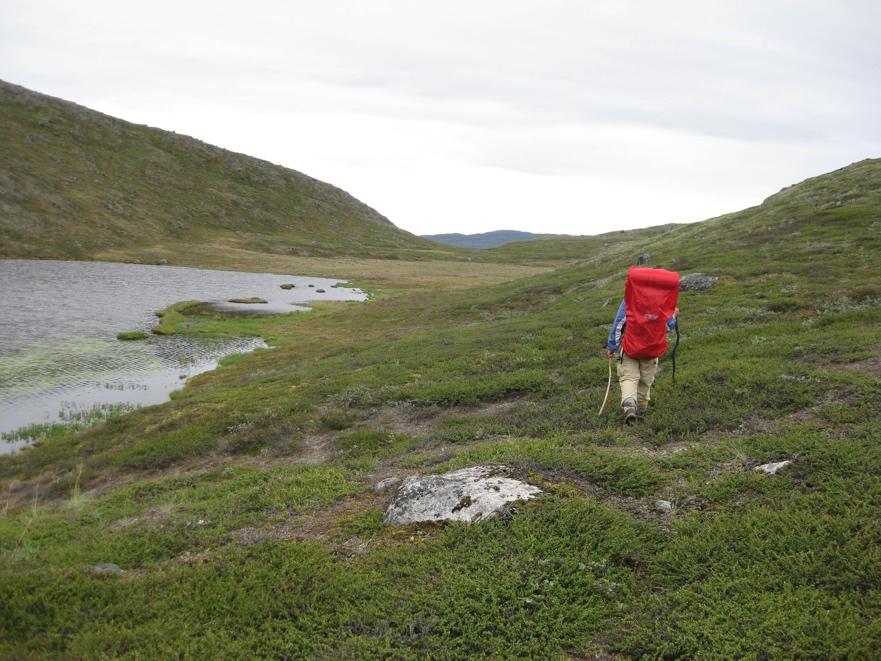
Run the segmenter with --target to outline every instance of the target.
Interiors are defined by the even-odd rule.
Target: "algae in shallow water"
[[[0,364],[0,389],[5,397],[43,391],[68,383],[75,374],[77,381],[101,381],[119,373],[120,365],[120,351],[130,355],[128,363],[136,359],[141,366],[157,366],[161,364],[153,355],[140,344],[123,346],[114,340],[87,338],[75,338],[61,344],[31,347],[13,355],[4,357]]]

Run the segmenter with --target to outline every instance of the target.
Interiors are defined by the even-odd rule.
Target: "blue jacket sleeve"
[[[623,334],[623,328],[626,321],[626,310],[625,303],[623,300],[619,306],[619,307],[610,331],[607,342],[608,351],[617,351],[619,347]]]
[[[667,320],[667,331],[670,332],[674,330],[677,326],[677,320],[675,316],[673,316]]]

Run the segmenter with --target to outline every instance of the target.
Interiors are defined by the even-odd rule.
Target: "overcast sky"
[[[702,219],[755,204],[784,186],[867,157],[881,157],[881,5],[878,1],[586,1],[450,0],[429,3],[403,0],[176,2],[0,0],[0,78],[135,122],[161,127],[281,164],[342,187],[415,234],[505,229],[582,234]]]

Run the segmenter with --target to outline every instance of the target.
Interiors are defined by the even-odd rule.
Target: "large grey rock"
[[[715,284],[719,277],[701,273],[692,273],[681,277],[680,282],[680,289],[684,291],[698,291],[711,289]]]
[[[103,575],[118,575],[123,573],[123,570],[117,565],[113,563],[102,563],[94,566],[93,570],[96,574]]]
[[[769,475],[776,475],[779,471],[794,463],[790,460],[783,460],[783,461],[767,463],[755,467],[755,472],[762,472]]]
[[[674,507],[671,501],[665,500],[657,500],[654,505],[655,510],[659,512],[666,513],[673,512]]]
[[[457,521],[470,522],[476,519],[490,517],[514,501],[531,499],[541,493],[540,488],[504,476],[505,466],[481,465],[438,475],[416,476],[407,478],[399,488],[385,513],[384,522],[389,525],[403,525],[421,522]]]

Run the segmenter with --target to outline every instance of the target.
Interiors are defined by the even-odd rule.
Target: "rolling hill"
[[[466,248],[481,249],[496,247],[508,243],[518,241],[527,241],[542,238],[558,237],[562,235],[542,234],[513,230],[496,230],[490,232],[471,234],[452,233],[428,235],[422,235],[423,238],[448,245]]]
[[[0,257],[61,258],[87,259],[110,249],[157,246],[224,245],[277,254],[314,255],[410,256],[416,258],[436,255],[440,246],[396,228],[388,219],[342,190],[301,173],[248,156],[231,152],[173,132],[137,125],[1,81],[0,82]]]

